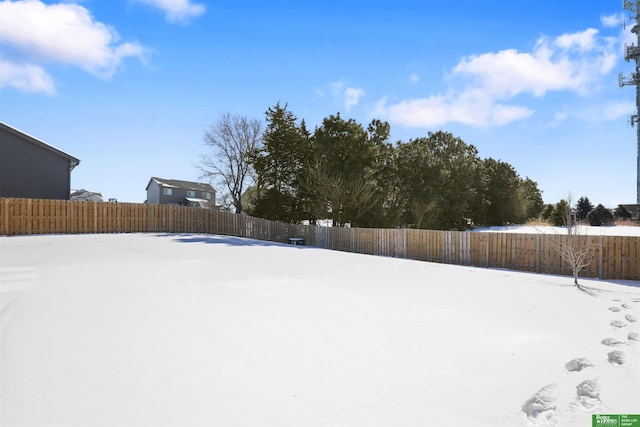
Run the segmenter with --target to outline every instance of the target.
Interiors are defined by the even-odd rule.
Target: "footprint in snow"
[[[554,414],[556,409],[556,397],[558,388],[557,384],[549,384],[541,389],[522,405],[522,410],[530,421],[537,422],[541,420],[550,420]]]
[[[637,318],[635,316],[631,315],[625,315],[625,319],[630,322],[636,322],[637,320]]]
[[[618,340],[614,338],[606,338],[601,341],[601,343],[604,345],[614,347],[624,345],[627,343]]]
[[[609,307],[609,310],[613,312],[619,312],[620,310],[620,308],[616,306],[613,306]]]
[[[628,334],[628,340],[633,341],[640,341],[640,334],[633,332],[632,332]]]
[[[579,372],[588,367],[594,367],[593,363],[589,360],[585,358],[576,358],[565,364],[567,371],[572,372]]]
[[[623,308],[628,309],[632,309],[632,308],[631,304],[625,303],[621,305]]]
[[[610,322],[611,326],[618,328],[626,327],[627,325],[627,324],[621,321],[617,320],[614,320]]]
[[[622,351],[616,350],[615,351],[609,352],[608,355],[608,361],[612,364],[616,364],[621,365],[625,363],[625,355]]]
[[[600,388],[598,384],[595,380],[585,380],[579,384],[576,388],[577,400],[583,407],[588,408],[592,408],[600,403]]]

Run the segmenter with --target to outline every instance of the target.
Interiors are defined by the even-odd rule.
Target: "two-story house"
[[[168,204],[206,208],[215,208],[215,191],[210,184],[170,179],[165,179],[152,176],[146,188],[147,194],[147,199],[146,203],[153,204]]]

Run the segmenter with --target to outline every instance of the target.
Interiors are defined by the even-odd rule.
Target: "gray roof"
[[[171,188],[179,188],[188,190],[201,191],[216,192],[211,185],[207,183],[202,183],[187,181],[171,179],[167,179],[155,177],[152,177],[147,185],[146,190],[148,190],[150,184],[154,180],[160,187]]]
[[[20,137],[24,140],[45,149],[46,150],[66,159],[70,161],[70,170],[71,170],[80,163],[80,160],[66,153],[61,150],[46,143],[32,136],[9,125],[3,122],[0,122],[0,129],[3,129],[15,135]]]

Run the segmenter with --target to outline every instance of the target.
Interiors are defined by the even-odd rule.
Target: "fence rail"
[[[320,227],[281,223],[222,211],[164,205],[121,203],[106,203],[54,200],[0,198],[0,235],[106,233],[144,232],[149,233],[195,233],[218,234],[285,243],[292,237],[302,237],[307,245],[333,250],[461,265],[567,275],[572,274],[553,247],[568,236],[554,235],[503,233],[483,233],[405,229],[373,229]],[[640,237],[606,236],[576,236],[595,248],[595,254],[590,265],[582,271],[581,276],[605,279],[640,280]]]

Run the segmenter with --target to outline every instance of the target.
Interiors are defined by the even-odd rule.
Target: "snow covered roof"
[[[71,200],[90,201],[99,202],[103,201],[101,193],[97,192],[93,192],[83,189],[78,190],[71,190],[70,197]]]

